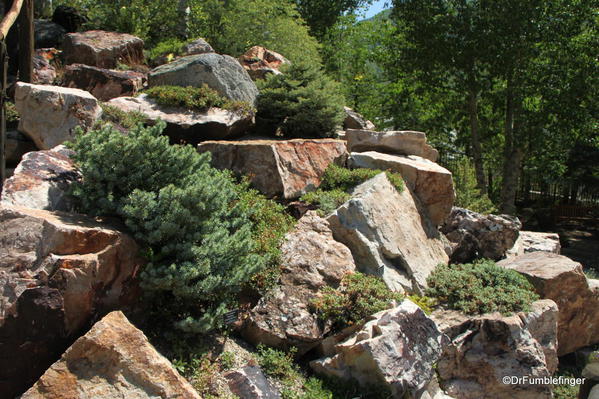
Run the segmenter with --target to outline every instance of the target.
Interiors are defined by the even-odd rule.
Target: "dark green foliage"
[[[531,303],[539,298],[526,278],[516,271],[497,266],[492,260],[483,260],[473,264],[453,265],[439,265],[432,274],[427,278],[428,287],[425,294],[436,298],[441,302],[447,304],[450,308],[462,311],[468,314],[478,314],[494,312],[505,314],[521,311],[529,311]]]
[[[237,101],[232,101],[222,96],[217,92],[204,84],[203,86],[198,88],[189,86],[188,87],[172,86],[156,86],[148,89],[145,93],[156,101],[160,105],[176,107],[180,107],[192,110],[197,110],[202,112],[214,107],[221,108],[233,111],[238,111],[246,113],[251,111],[251,106],[245,103]]]
[[[123,220],[137,241],[147,248],[148,263],[141,275],[142,286],[162,312],[163,317],[175,321],[178,328],[193,332],[204,331],[221,324],[221,316],[235,305],[236,296],[251,277],[264,268],[265,257],[257,254],[257,246],[253,239],[252,223],[248,214],[238,203],[237,187],[229,174],[211,168],[209,154],[199,154],[190,146],[170,146],[167,137],[160,135],[165,123],[152,127],[137,126],[124,135],[109,125],[86,134],[79,133],[76,142],[70,145],[75,151],[74,159],[83,174],[83,183],[76,186],[73,194],[80,202],[80,210],[92,215],[118,216]]]
[[[321,320],[326,321],[332,321],[334,326],[338,329],[354,324],[375,313],[391,307],[394,301],[399,302],[403,301],[403,295],[390,290],[382,280],[374,276],[369,276],[358,272],[353,274],[349,274],[344,277],[341,284],[338,288],[326,287],[323,290],[323,294],[312,302],[313,309]]]
[[[384,171],[378,170],[360,168],[356,169],[349,169],[332,163],[327,168],[323,176],[321,184],[318,190],[308,193],[301,197],[301,200],[311,204],[317,205],[321,214],[324,215],[333,211],[351,198],[350,192],[358,185],[370,179]],[[386,172],[388,179],[400,193],[403,189],[403,180],[400,174],[391,172]]]
[[[136,111],[127,112],[122,110],[119,108],[106,103],[100,103],[101,107],[103,111],[102,116],[102,120],[112,123],[125,129],[130,129],[140,124],[146,123],[148,119],[146,115],[140,112]]]
[[[338,85],[324,74],[318,67],[304,63],[295,63],[289,66],[283,67],[283,74],[276,75],[272,74],[264,81],[259,83],[260,91],[257,101],[257,114],[256,119],[257,127],[263,134],[276,135],[291,138],[322,138],[333,137],[342,120],[342,108],[344,101],[340,93]]]
[[[265,293],[277,283],[280,272],[280,266],[278,262],[280,254],[280,245],[286,234],[294,227],[295,219],[285,212],[285,207],[267,198],[256,190],[251,188],[249,180],[245,179],[237,188],[239,199],[238,206],[247,213],[253,224],[253,239],[257,246],[256,252],[264,255],[266,266],[264,270],[252,276],[251,287],[260,293]]]
[[[187,42],[176,38],[170,38],[156,44],[153,48],[145,52],[147,62],[151,65],[158,65],[164,62],[158,62],[161,61],[171,62],[174,58],[182,53],[182,50],[186,43]]]
[[[476,187],[476,180],[474,167],[471,161],[467,157],[463,157],[449,166],[453,176],[454,185],[456,193],[456,197],[454,205],[460,207],[472,210],[479,213],[486,214],[494,213],[498,210],[486,194],[481,194],[481,190]]]

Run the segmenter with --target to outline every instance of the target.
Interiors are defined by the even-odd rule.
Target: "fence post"
[[[8,59],[6,45],[4,38],[2,38],[0,42],[0,194],[2,190],[6,176],[5,142],[6,138],[6,117],[5,104],[7,79]]]
[[[34,0],[25,0],[18,18],[19,30],[19,81],[30,83],[32,82],[33,74],[34,35]]]

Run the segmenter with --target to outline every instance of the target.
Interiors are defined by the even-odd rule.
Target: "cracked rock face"
[[[320,290],[327,286],[338,287],[343,276],[354,271],[355,267],[351,253],[348,248],[334,240],[327,221],[319,217],[315,212],[310,211],[300,219],[294,230],[286,236],[286,241],[281,248],[282,254],[281,258],[282,272],[279,287],[262,299],[248,314],[241,331],[245,339],[254,344],[260,343],[284,349],[294,346],[298,348],[298,353],[302,354],[315,347],[321,342],[327,330],[310,310],[310,302],[317,297]]]
[[[495,398],[540,399],[552,397],[551,385],[533,384],[521,380],[513,384],[504,384],[503,378],[519,377],[540,378],[552,376],[557,367],[557,306],[552,300],[543,300],[533,303],[531,312],[505,316],[496,313],[477,316],[470,316],[454,311],[435,311],[431,317],[450,340],[449,344],[445,345],[437,369],[441,387],[451,396],[462,399]]]
[[[70,348],[41,377],[21,398],[26,399],[59,398],[102,398],[106,399],[129,398],[143,399],[160,398],[197,399],[201,398],[194,389],[174,368],[170,362],[156,351],[143,333],[130,323],[120,310],[109,314],[96,323],[88,333],[76,340]]]
[[[383,172],[373,178],[356,187],[352,193],[352,198],[327,217],[335,238],[349,247],[352,252],[358,272],[381,276],[389,288],[396,291],[421,292],[426,286],[426,279],[438,264],[449,262],[439,233],[428,217],[426,212],[409,187],[405,187],[401,193],[396,190]]]
[[[81,179],[81,175],[70,158],[72,151],[61,145],[46,151],[35,151],[26,153],[10,178],[5,182],[0,199],[0,204],[5,205],[19,206],[36,209],[55,211],[71,211],[73,207],[73,200],[68,194],[71,184]]]
[[[136,293],[135,276],[143,261],[138,256],[139,250],[133,239],[113,228],[99,223],[91,219],[60,212],[51,212],[19,207],[1,206],[0,214],[0,284],[3,288],[0,298],[0,363],[0,391],[12,396],[21,393],[32,384],[98,314],[128,304]]]
[[[362,385],[384,384],[390,388],[394,398],[417,397],[425,392],[435,376],[433,365],[439,360],[442,351],[443,335],[435,323],[414,303],[407,299],[397,307],[377,313],[356,332],[343,342],[336,345],[334,356],[313,361],[310,365],[316,372],[347,380],[354,378]]]

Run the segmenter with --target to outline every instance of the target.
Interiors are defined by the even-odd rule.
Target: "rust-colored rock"
[[[269,197],[278,197],[288,199],[295,199],[319,186],[325,170],[332,163],[343,163],[346,158],[346,146],[344,141],[332,139],[297,139],[293,140],[251,140],[229,141],[209,141],[202,143],[197,147],[199,152],[211,152],[213,166],[219,169],[229,169],[241,176],[249,176],[254,187]]]
[[[85,217],[59,212],[52,212],[19,207],[3,206],[0,210],[0,314],[0,390],[8,398],[19,394],[32,385],[39,377],[79,335],[93,319],[104,312],[127,305],[135,292],[135,276],[143,261],[138,256],[139,249],[133,239],[113,228]]]
[[[104,69],[82,64],[75,64],[66,66],[63,81],[63,86],[81,89],[90,92],[93,96],[102,101],[107,101],[114,98],[124,96],[133,96],[142,88],[144,83],[148,79],[146,75],[140,72],[130,71],[123,71]]]
[[[70,33],[65,36],[63,47],[64,55],[66,64],[73,64],[77,63],[111,69],[116,67],[119,62],[127,65],[142,64],[144,59],[143,52],[144,43],[142,39],[129,34],[95,30],[89,31],[77,33]]]
[[[53,364],[29,390],[23,395],[21,399],[90,399],[97,398],[110,399],[125,398],[148,399],[152,398],[177,399],[201,399],[190,384],[177,372],[169,361],[157,352],[147,339],[143,332],[134,327],[120,311],[114,311],[95,324],[89,332],[77,340],[62,356],[60,360]]]
[[[592,289],[583,271],[581,264],[563,256],[547,252],[532,252],[513,258],[506,259],[498,263],[501,266],[515,270],[527,277],[539,295],[543,298],[551,299],[557,303],[559,310],[558,339],[558,355],[562,356],[583,347],[599,343],[599,292]]]
[[[280,74],[279,68],[285,64],[289,64],[289,61],[285,57],[278,53],[260,46],[255,46],[239,57],[239,61],[244,68],[245,68],[252,79],[264,79],[269,74]]]

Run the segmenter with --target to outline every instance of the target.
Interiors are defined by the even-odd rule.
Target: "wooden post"
[[[33,74],[34,35],[34,0],[25,0],[18,18],[19,28],[19,81],[30,83],[32,82]]]
[[[6,176],[5,142],[6,138],[6,118],[5,103],[7,80],[8,58],[6,46],[4,38],[0,39],[0,193],[1,193]]]

